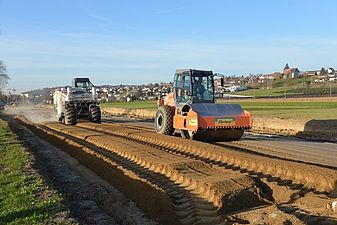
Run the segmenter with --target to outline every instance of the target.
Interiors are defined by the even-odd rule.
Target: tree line
[[[6,85],[8,81],[10,78],[8,74],[7,73],[7,69],[5,65],[1,59],[0,61],[0,96],[2,95],[3,89]]]
[[[7,75],[7,70],[6,65],[2,62],[4,61],[0,60],[0,100],[3,96],[2,97],[3,89],[7,84],[7,83],[10,78],[8,74]],[[1,34],[1,28],[0,30],[0,36]]]

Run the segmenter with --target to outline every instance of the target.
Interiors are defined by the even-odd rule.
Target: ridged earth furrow
[[[214,207],[216,200],[210,193],[210,189],[201,188],[199,189],[197,184],[189,179],[185,179],[166,167],[154,167],[143,161],[141,165],[136,165],[142,178],[146,180],[150,183],[157,183],[154,185],[163,189],[172,200],[177,214],[180,214],[180,221],[186,224],[211,224],[244,223],[249,220],[241,220],[240,217],[236,217],[237,213],[236,205],[239,201],[245,204],[246,200],[239,199],[235,200],[235,196],[226,196],[226,199],[230,199],[229,204],[230,207],[234,207],[234,211],[230,212],[222,211],[219,213],[227,216],[214,216],[214,212],[218,214],[219,209]],[[114,135],[120,142],[122,138],[129,141],[129,145],[134,145],[134,141],[141,145],[150,146],[157,151],[160,150],[165,151],[174,155],[186,157],[187,156],[193,159],[199,159],[207,163],[214,164],[225,173],[231,170],[246,174],[260,180],[257,171],[249,171],[236,166],[235,163],[239,163],[248,165],[252,162],[248,160],[228,160],[232,163],[232,167],[224,163],[217,163],[210,159],[205,160],[199,156],[181,150],[182,143],[178,141],[173,142],[173,146],[178,147],[174,149],[169,145],[161,146],[157,144],[142,143],[146,140],[153,141],[146,136],[141,135],[144,139],[140,141],[131,136],[135,134],[134,130],[129,130],[124,138],[120,135]],[[291,181],[282,180],[276,177],[271,177],[271,181],[266,181],[266,176],[262,177],[263,182],[275,182],[282,186],[286,183],[286,185],[297,190],[302,190],[303,187],[295,187]],[[293,212],[289,212],[285,208],[281,213],[291,214],[305,222],[316,218],[306,212],[299,215],[297,210]],[[104,137],[106,132],[98,131],[90,127],[87,130],[90,135],[86,135],[86,131],[78,137],[86,139],[92,137]],[[156,176],[143,175],[152,171],[167,175],[173,178],[177,181],[174,183],[163,181]],[[61,125],[59,130],[68,131],[73,130],[74,128]],[[217,160],[222,159],[223,155],[211,153],[214,155],[205,155],[210,158],[218,156]],[[68,139],[58,133],[51,132],[67,143]],[[262,167],[259,165],[254,165],[257,170],[264,170],[269,167]],[[194,150],[196,146],[188,145],[187,148]],[[202,146],[196,149],[204,152],[204,147]],[[322,221],[329,222],[330,219],[321,218]],[[100,144],[104,147],[110,147],[106,143]],[[77,136],[82,132],[74,132]],[[199,195],[206,193],[205,197]],[[233,205],[231,204],[231,200],[234,200]],[[134,162],[127,161],[133,165]],[[306,192],[311,190],[303,189]],[[93,131],[98,133],[89,133]],[[238,179],[236,182],[241,183]],[[213,202],[210,204],[206,201]],[[248,214],[243,214],[244,217]],[[301,177],[297,177],[299,180]],[[280,184],[277,181],[280,180]],[[254,211],[257,209],[251,209]],[[146,169],[146,167],[151,169]],[[309,224],[314,224],[310,222]]]
[[[230,158],[226,156],[221,157],[221,154],[214,154],[197,149],[197,155],[199,155],[206,158],[217,161],[220,159],[222,160],[219,162],[223,162],[233,166],[237,165],[241,165],[241,169],[242,167],[250,172],[268,173],[272,173],[277,176],[282,178],[286,174],[286,179],[296,180],[297,182],[309,184],[313,183],[314,180],[309,177],[305,177],[305,179],[301,179],[304,177],[302,173],[303,172],[299,170],[295,172],[297,174],[294,176],[292,175],[293,171],[289,171],[288,168],[284,169],[285,168],[280,168],[272,169],[274,168],[270,166],[265,168],[264,164],[258,164],[257,166],[255,162],[250,162],[246,160],[242,160],[238,158]],[[155,140],[154,139],[155,144],[168,148],[170,145],[161,141]],[[320,190],[326,191],[326,182],[322,181],[324,182],[320,182],[320,185],[324,187],[322,188],[317,188]],[[119,132],[118,131],[118,135],[123,135],[123,133]],[[136,137],[136,139],[144,139],[141,137]],[[151,141],[151,137],[146,139]],[[128,132],[128,135],[130,135],[130,132]],[[192,149],[188,148],[193,151],[193,147]]]
[[[217,223],[208,223],[211,221],[219,220],[220,217],[217,213],[215,207],[200,207],[199,209],[200,204],[199,202],[204,200],[196,200],[197,198],[187,193],[184,189],[178,186],[174,189],[175,193],[171,193],[170,197],[173,199],[181,199],[181,195],[186,196],[186,203],[190,204],[190,208],[193,212],[193,216],[189,215],[183,215],[186,208],[181,208],[180,205],[182,203],[172,204],[177,210],[177,215],[180,215],[180,221],[184,224],[219,224]],[[108,157],[90,149],[82,145],[82,150],[89,154],[93,155],[98,158],[99,158],[113,166],[119,166],[119,168],[121,163],[125,170],[130,170],[137,173],[134,174],[140,175],[142,178],[146,178],[150,182],[154,182],[154,184],[158,184],[164,190],[172,190],[173,187],[167,183],[167,181],[161,179],[153,174],[149,174],[149,171],[140,166],[140,165],[135,167],[135,165],[130,163],[128,160],[123,160],[122,162],[116,158],[112,159]],[[66,142],[73,145],[80,146],[75,142],[61,135],[56,134],[48,129],[44,129],[43,127],[38,127],[46,133],[50,135],[56,136]],[[191,220],[187,219],[189,218],[194,218]],[[216,219],[211,218],[216,216]],[[115,161],[119,162],[117,165]]]
[[[91,126],[91,124],[79,124],[87,128],[81,131],[72,126],[66,126],[54,123],[53,131],[46,127],[42,126],[38,128],[51,136],[54,136],[66,143],[79,147],[82,150],[111,165],[125,170],[125,176],[130,176],[128,170],[135,174],[130,177],[137,176],[145,182],[153,184],[156,187],[165,191],[170,198],[181,223],[186,224],[211,224],[246,223],[246,221],[236,217],[235,208],[233,212],[219,211],[219,207],[214,206],[223,204],[223,202],[216,202],[220,194],[212,195],[215,191],[211,188],[201,185],[189,176],[182,176],[169,164],[166,166],[156,164],[143,159],[136,153],[140,150],[132,151],[120,151],[123,160],[119,162],[116,158],[103,154],[86,144],[87,140],[106,137],[107,131],[116,131],[113,135],[116,140],[110,139],[117,143],[123,143],[127,147],[137,144],[149,146],[155,150],[154,152],[147,152],[150,156],[158,150],[166,151],[172,155],[186,157],[180,162],[186,162],[186,158],[198,159],[208,164],[214,164],[221,169],[225,173],[232,171],[254,177],[254,179],[261,175],[264,183],[268,176],[274,182],[282,181],[283,184],[288,183],[291,189],[294,185],[292,181],[282,180],[277,176],[271,177],[271,173],[280,175],[280,177],[284,174],[283,168],[279,167],[274,168],[269,165],[262,165],[250,157],[244,158],[231,157],[232,153],[224,154],[219,154],[218,148],[213,145],[209,148],[203,143],[191,142],[185,139],[180,141],[173,137],[167,137],[155,136],[153,132],[146,133],[145,130],[125,129],[118,126]],[[299,210],[288,212],[287,205],[281,211],[281,213],[291,214],[303,221],[309,224],[316,224],[317,221],[330,222],[329,218],[311,216],[307,211],[303,212]],[[315,183],[313,176],[307,177],[303,177],[303,172],[286,175],[289,177],[293,176],[297,180],[302,180],[302,182]],[[230,208],[235,206],[238,202],[246,203],[241,199],[235,200],[235,195],[224,197],[229,200],[225,202]],[[98,141],[95,145],[108,150],[111,146],[106,141]],[[307,165],[303,165],[304,169],[311,171],[312,168],[317,168],[320,175],[325,169],[317,167],[307,167]],[[295,171],[297,165],[291,165]],[[112,154],[117,154],[113,151],[108,151]],[[211,154],[205,153],[205,151],[211,151]],[[105,130],[98,131],[103,127]],[[160,174],[167,178],[163,179]],[[32,123],[31,126],[38,127]],[[329,176],[331,171],[327,170]],[[298,187],[298,191],[303,187]],[[203,178],[204,182],[208,179]],[[241,183],[238,179],[236,182]],[[169,182],[165,179],[169,178]],[[149,157],[147,154],[145,158]]]
[[[201,196],[198,196],[198,204],[193,204],[193,224],[201,224],[201,221],[205,221],[212,222],[217,221],[222,222],[216,210],[222,207],[222,198],[225,197],[220,194],[216,188],[209,187],[205,188],[204,187],[210,185],[205,183],[201,180],[197,182],[192,182],[192,180],[197,178],[197,176],[191,178],[191,177],[174,172],[174,168],[170,168],[170,159],[176,163],[178,158],[168,154],[164,161],[163,159],[164,165],[155,165],[153,162],[158,151],[156,149],[150,154],[149,152],[139,151],[140,148],[136,148],[129,151],[125,151],[125,143],[120,144],[121,139],[103,137],[98,133],[92,132],[88,135],[78,128],[73,130],[63,129],[49,123],[48,128],[56,130],[86,141],[90,143],[108,150],[128,160],[132,161],[138,165],[151,171],[158,171],[165,176],[166,176],[184,190],[188,189],[196,191]],[[214,207],[211,211],[205,210],[204,204],[208,202],[212,203]],[[181,219],[182,222],[190,221],[187,216]],[[180,157],[182,162],[188,163],[186,158]],[[188,202],[192,197],[196,197],[193,195],[187,199]],[[216,219],[210,218],[216,214]],[[203,218],[207,214],[207,219]],[[197,208],[202,205],[201,209]],[[176,203],[181,204],[181,201]],[[130,144],[129,148],[131,148]]]
[[[223,163],[233,167],[237,167],[250,173],[259,173],[286,180],[290,180],[294,183],[301,184],[308,188],[323,192],[336,192],[337,172],[333,170],[295,162],[291,162],[283,160],[270,158],[262,156],[249,155],[229,150],[205,143],[195,142],[188,140],[182,140],[179,138],[159,135],[152,132],[140,131],[134,129],[122,128],[118,125],[106,124],[102,124],[102,126],[92,126],[89,124],[81,124],[79,126],[91,129],[95,129],[115,135],[123,136],[137,140],[147,142],[164,148],[168,148],[173,151],[178,150],[185,153],[215,161],[219,163]]]
[[[192,187],[191,180],[194,179],[198,179],[195,177],[189,177],[185,174],[183,175],[178,173],[172,168],[170,167],[170,163],[180,161],[176,159],[172,159],[172,155],[168,158],[163,159],[164,165],[156,165],[152,162],[156,161],[154,155],[145,153],[139,151],[139,147],[137,150],[130,152],[124,152],[123,145],[119,146],[118,144],[115,144],[119,141],[115,139],[108,139],[105,137],[106,141],[114,144],[104,144],[104,148],[112,151],[117,154],[134,162],[143,167],[155,172],[158,172],[167,177],[173,182],[177,184],[185,189],[195,190],[199,192],[199,196],[203,198],[212,203],[215,207],[219,208],[222,207],[222,200],[223,196],[219,193],[217,189],[213,189],[211,185],[202,180],[198,180],[198,185],[199,186],[195,187],[195,182]],[[92,137],[86,140],[91,143],[96,145],[102,141],[101,137],[97,136]],[[188,164],[188,160],[182,158],[181,162]],[[218,182],[221,182],[222,177],[218,173],[219,177]],[[139,155],[130,156],[131,153]]]

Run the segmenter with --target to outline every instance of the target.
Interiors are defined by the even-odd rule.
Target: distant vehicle
[[[62,88],[61,90],[56,90],[54,93],[53,98],[56,120],[67,125],[75,125],[77,122],[77,118],[80,117],[88,120],[95,123],[101,123],[101,111],[99,106],[98,97],[94,85],[90,82],[89,78],[74,78],[71,87]]]
[[[158,107],[155,118],[155,128],[157,132],[161,134],[172,135],[175,130],[179,130],[183,138],[200,140],[205,141],[235,141],[241,138],[245,129],[250,129],[252,126],[252,120],[251,113],[242,109],[240,105],[236,104],[215,104],[214,83],[214,75],[212,71],[206,71],[200,70],[188,69],[186,70],[177,70],[173,82],[173,92],[168,94],[165,98],[161,98],[158,102]],[[224,83],[223,77],[221,77],[221,87]]]

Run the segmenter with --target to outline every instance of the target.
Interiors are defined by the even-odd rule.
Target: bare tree
[[[7,73],[7,71],[6,67],[3,62],[4,61],[0,60],[0,94],[2,89],[5,86],[10,78]]]

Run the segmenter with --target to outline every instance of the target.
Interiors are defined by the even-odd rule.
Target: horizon
[[[118,2],[102,1],[98,2],[80,0],[51,2],[40,1],[0,0],[0,7],[4,10],[0,15],[0,60],[4,61],[11,79],[5,90],[14,88],[21,92],[49,87],[69,85],[75,76],[88,76],[95,85],[117,85],[121,84],[138,85],[172,81],[176,68],[192,68],[212,70],[227,75],[243,75],[281,72],[287,62],[290,67],[298,67],[301,71],[310,70],[318,70],[322,67],[337,67],[337,48],[336,31],[332,29],[337,22],[337,18],[331,10],[336,8],[337,2],[327,0],[318,2],[314,1],[271,1],[262,0],[251,2],[243,1],[225,1],[215,0],[210,2],[196,1],[181,1],[159,2],[154,1],[136,2],[132,1]]]

